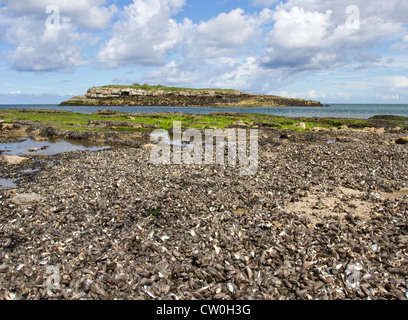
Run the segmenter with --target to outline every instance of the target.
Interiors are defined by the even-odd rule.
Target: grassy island
[[[168,87],[160,85],[136,84],[132,85],[110,85],[90,88],[85,95],[74,97],[67,101],[61,103],[61,106],[155,106],[188,107],[194,106],[201,107],[238,107],[242,108],[255,107],[274,107],[301,106],[318,107],[323,105],[319,102],[310,100],[286,98],[273,95],[262,95],[247,93],[232,89],[203,89],[172,87]]]

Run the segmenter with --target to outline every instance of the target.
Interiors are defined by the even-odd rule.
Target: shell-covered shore
[[[151,165],[149,148],[117,148],[94,152],[73,152],[54,156],[32,157],[18,165],[8,165],[0,159],[2,177],[13,171],[19,179],[17,188],[0,190],[0,299],[142,299],[165,299],[169,300],[214,299],[220,300],[247,299],[265,300],[270,299],[408,299],[408,145],[393,143],[408,133],[346,131],[337,133],[317,132],[313,133],[264,131],[260,133],[258,172],[251,176],[240,176],[238,167],[214,165]],[[34,167],[39,168],[38,172],[27,174],[18,173]]]

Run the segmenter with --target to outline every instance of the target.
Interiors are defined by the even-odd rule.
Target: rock
[[[376,116],[370,117],[369,120],[394,120],[394,121],[398,120],[402,120],[404,118],[400,116],[386,115],[378,115]]]
[[[237,121],[236,121],[232,124],[235,126],[246,126],[246,124],[241,120]]]
[[[18,194],[13,197],[12,200],[13,203],[19,205],[27,205],[43,201],[44,199],[44,198],[34,193],[30,193],[32,194]]]
[[[100,110],[93,113],[95,115],[115,115],[119,113],[119,112],[111,110]]]
[[[353,141],[353,138],[349,137],[345,137],[341,136],[343,137],[338,137],[336,138],[337,142],[345,143],[349,143]]]
[[[24,157],[13,156],[3,155],[3,160],[9,165],[17,165],[29,159]]]
[[[289,132],[282,132],[280,136],[280,139],[289,139],[290,137],[291,136],[287,133]]]
[[[376,131],[377,134],[385,134],[385,128],[381,127],[382,128],[378,128]]]
[[[9,268],[7,265],[3,264],[1,264],[0,267],[0,273],[5,273]]]
[[[27,150],[29,151],[27,152],[36,152],[40,150],[37,148],[31,148]]]
[[[403,137],[401,138],[400,138],[396,140],[395,141],[396,144],[405,145],[403,144],[408,144],[408,137]]]
[[[14,127],[14,125],[10,123],[4,123],[6,122],[0,124],[1,131],[2,130],[12,130]]]
[[[153,148],[156,146],[153,144],[146,144],[141,147],[144,149],[148,149]]]
[[[299,123],[297,126],[297,128],[303,128],[301,129],[306,130],[306,124],[304,123]]]
[[[320,131],[324,132],[331,131],[327,128],[319,127],[313,127],[311,130],[314,132],[320,132]]]
[[[59,130],[51,126],[49,127],[45,127],[40,130],[40,135],[46,137],[57,137],[59,134]]]
[[[45,153],[35,153],[37,154],[26,155],[24,156],[36,157],[34,158],[41,157],[45,157],[49,156]]]

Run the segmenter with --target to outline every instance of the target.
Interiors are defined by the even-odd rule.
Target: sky
[[[246,92],[316,100],[326,103],[383,103],[408,104],[408,0],[235,0],[83,0],[79,1],[57,0],[0,0],[0,104],[55,104],[86,92],[89,87],[117,84],[145,83],[198,88],[220,88],[237,89]]]

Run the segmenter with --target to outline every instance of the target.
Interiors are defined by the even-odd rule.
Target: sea
[[[378,115],[391,115],[408,117],[408,104],[329,104],[323,107],[287,107],[265,108],[220,108],[198,107],[110,107],[104,106],[100,107],[60,106],[52,104],[28,105],[0,105],[0,110],[9,109],[22,109],[61,110],[87,114],[91,114],[100,110],[113,110],[128,113],[153,113],[164,112],[173,113],[178,112],[196,114],[207,114],[216,112],[233,113],[251,113],[264,114],[288,117],[298,117],[339,118],[345,118],[366,119]]]

